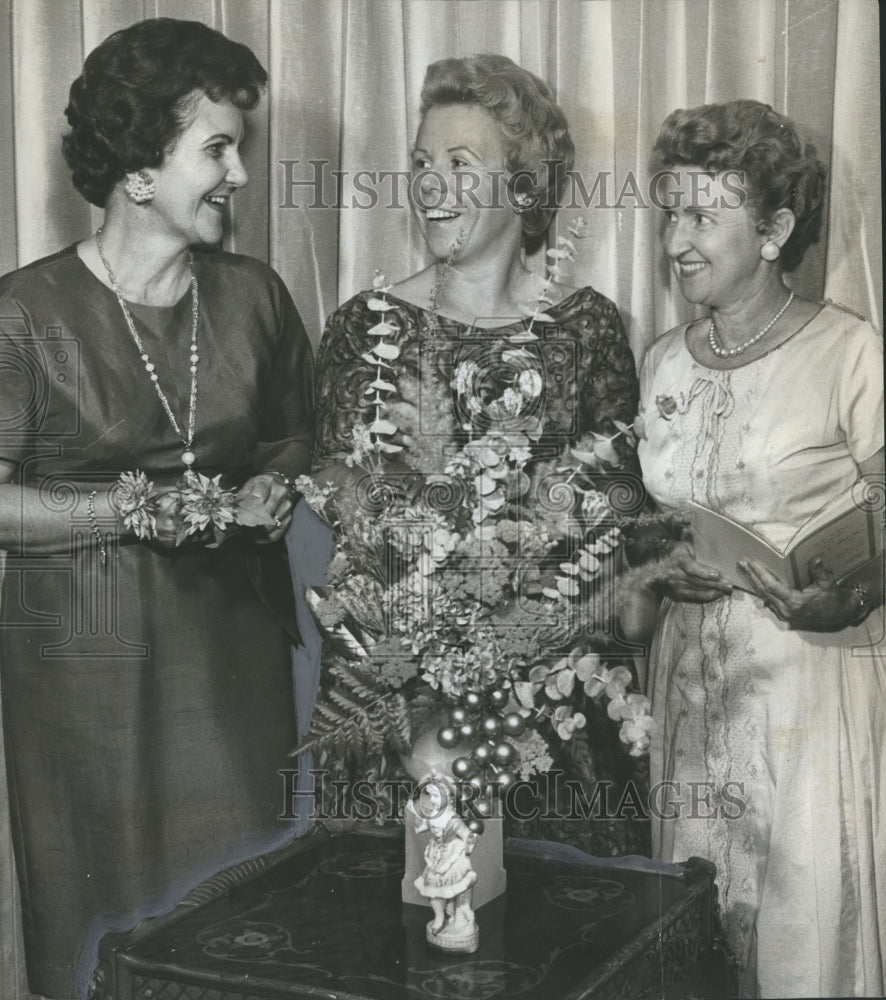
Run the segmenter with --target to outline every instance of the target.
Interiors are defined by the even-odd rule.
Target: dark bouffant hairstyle
[[[534,207],[521,216],[525,242],[536,242],[545,233],[551,222],[574,161],[574,146],[570,136],[567,121],[546,83],[505,56],[493,54],[480,54],[470,57],[445,59],[431,64],[427,70],[421,94],[421,113],[423,117],[431,107],[460,103],[477,104],[486,109],[498,122],[506,142],[506,166],[511,175],[518,175],[511,195],[524,194],[534,199]]]
[[[103,207],[111,189],[128,172],[159,165],[187,124],[192,105],[187,96],[199,90],[215,101],[226,98],[243,111],[256,106],[268,76],[251,50],[199,22],[158,18],[142,21],[108,36],[86,59],[82,74],[72,84],[65,114],[72,130],[64,136],[62,146],[76,189],[91,203]]]
[[[799,265],[809,245],[818,239],[823,215],[827,169],[817,158],[815,146],[802,140],[794,123],[765,104],[754,100],[737,100],[726,103],[706,105],[687,110],[677,109],[664,122],[654,147],[659,167],[695,165],[713,173],[731,170],[744,172],[749,206],[758,218],[758,231],[764,233],[780,208],[790,208],[796,219],[794,230],[782,250],[780,259],[784,270],[791,271]]]

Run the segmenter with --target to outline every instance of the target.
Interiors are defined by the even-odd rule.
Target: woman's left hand
[[[268,516],[274,522],[261,529],[252,529],[267,531],[267,539],[257,539],[258,544],[277,541],[283,536],[290,523],[293,509],[290,487],[274,474],[260,474],[249,479],[238,492],[238,496],[251,495],[259,500]]]
[[[751,560],[739,562],[740,567],[751,584],[756,595],[762,599],[764,605],[780,620],[785,622],[793,629],[817,631],[838,631],[850,624],[856,609],[857,600],[851,588],[838,587],[834,577],[820,559],[814,559],[810,565],[812,580],[806,588],[799,590],[789,587],[758,562]]]

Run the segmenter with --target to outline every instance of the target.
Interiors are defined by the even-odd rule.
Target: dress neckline
[[[789,336],[760,356],[730,368],[719,368],[706,364],[698,359],[691,349],[688,343],[688,332],[690,328],[697,320],[687,323],[683,330],[682,339],[683,348],[696,366],[708,372],[727,373],[747,369],[768,357],[792,342],[812,324],[824,311],[830,303],[824,302],[819,304],[819,308],[799,327]]]
[[[473,331],[488,332],[525,327],[530,317],[524,317],[500,326],[479,326],[475,324],[466,323],[440,313],[434,313],[429,309],[389,292],[385,295],[389,299],[402,304],[413,310],[429,315],[434,315],[438,321],[459,326]],[[563,309],[571,300],[589,291],[593,291],[589,285],[575,290],[543,311],[550,313]]]
[[[191,297],[190,282],[182,296],[174,303],[167,305],[160,305],[134,302],[124,298],[127,307],[136,312],[145,315],[156,315],[171,314],[180,307],[183,302]],[[117,303],[116,293],[109,287],[90,269],[77,251],[78,243],[73,243],[68,249],[81,269],[88,274],[92,281],[102,289]],[[194,265],[196,268],[196,255],[194,255]]]

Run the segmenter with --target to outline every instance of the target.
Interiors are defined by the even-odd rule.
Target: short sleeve
[[[351,436],[352,428],[365,417],[364,389],[374,377],[373,369],[363,359],[358,345],[365,340],[365,332],[377,321],[368,310],[365,293],[360,293],[342,305],[329,316],[319,345],[316,386],[317,406],[317,447],[315,453],[315,466],[321,467],[332,461],[341,460],[353,447]]]
[[[584,412],[582,431],[594,430],[601,433],[612,434],[615,430],[615,421],[631,424],[637,412],[638,388],[635,361],[618,311],[613,303],[600,296],[601,306],[589,344],[592,360],[589,378],[585,386]]]
[[[883,398],[884,384],[882,336],[867,323],[861,323],[848,335],[838,392],[838,418],[852,457],[858,463],[864,462],[884,446],[884,415]]]

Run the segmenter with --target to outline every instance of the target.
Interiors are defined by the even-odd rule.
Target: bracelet
[[[96,490],[92,490],[89,494],[87,500],[87,514],[90,526],[90,531],[97,541],[99,547],[100,559],[102,564],[106,564],[107,554],[104,536],[98,525],[95,507]]]
[[[870,596],[867,590],[861,585],[856,584],[854,585],[848,585],[850,590],[854,593],[858,600],[858,609],[848,623],[850,625],[857,625],[863,622],[870,610]]]
[[[272,469],[267,469],[261,474],[278,477],[288,489],[291,495],[295,494],[297,490],[292,480],[284,473],[278,470]]]

